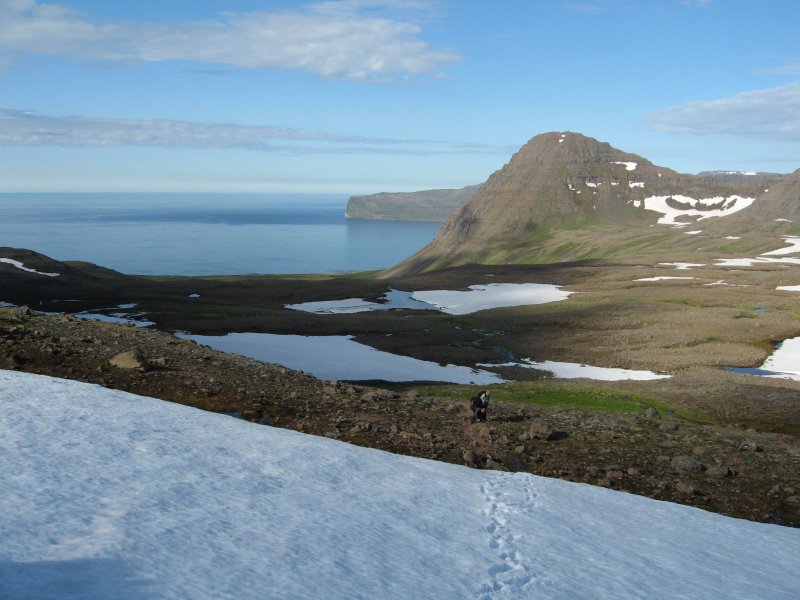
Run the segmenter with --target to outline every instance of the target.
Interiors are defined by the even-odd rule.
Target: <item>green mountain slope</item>
[[[755,176],[720,177],[718,173],[699,175],[681,174],[581,134],[552,132],[534,137],[482,185],[480,190],[457,208],[443,224],[435,240],[423,250],[389,270],[389,274],[410,273],[469,263],[493,264],[554,262],[571,260],[670,255],[676,253],[688,256],[698,251],[698,231],[713,230],[719,252],[754,251],[769,246],[770,241],[748,235],[753,220],[765,221],[762,208],[768,202],[772,216],[760,231],[776,239],[791,231],[792,214],[800,224],[800,203],[795,176],[762,174]],[[786,221],[775,221],[779,213]]]

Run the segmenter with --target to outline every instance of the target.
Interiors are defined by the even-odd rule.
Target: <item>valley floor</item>
[[[645,383],[526,382],[495,387],[488,424],[470,423],[469,398],[476,390],[465,386],[396,386],[391,390],[340,382],[323,382],[285,368],[218,352],[177,338],[165,332],[84,320],[67,315],[43,317],[18,308],[0,308],[0,368],[65,377],[228,414],[249,420],[399,453],[486,469],[522,471],[613,488],[655,498],[687,504],[746,519],[800,526],[800,439],[789,433],[757,431],[745,427],[681,418],[671,408],[679,405],[647,400]],[[111,357],[137,349],[136,363],[125,368],[110,364]]]

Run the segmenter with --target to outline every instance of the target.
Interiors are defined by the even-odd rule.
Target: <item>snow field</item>
[[[483,471],[392,454],[243,421],[91,385],[0,370],[0,462],[14,466],[0,471],[0,598],[162,599],[377,598],[588,598],[794,599],[800,595],[800,530],[736,520],[695,509],[595,487],[528,475]]]

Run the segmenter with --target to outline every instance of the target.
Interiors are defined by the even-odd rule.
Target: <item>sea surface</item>
[[[433,239],[440,223],[345,220],[344,213],[348,197],[340,194],[81,194],[74,193],[17,194],[0,194],[0,246],[31,249],[58,260],[87,261],[128,274],[161,275],[197,275],[319,273],[373,270],[388,267],[411,255]]]

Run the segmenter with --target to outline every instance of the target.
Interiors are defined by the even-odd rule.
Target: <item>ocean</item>
[[[373,270],[391,266],[422,248],[433,238],[440,224],[431,222],[365,221],[344,219],[347,196],[330,194],[218,194],[62,193],[20,194],[0,193],[0,246],[31,249],[58,260],[87,261],[128,274],[157,275],[201,275],[322,273]]]

